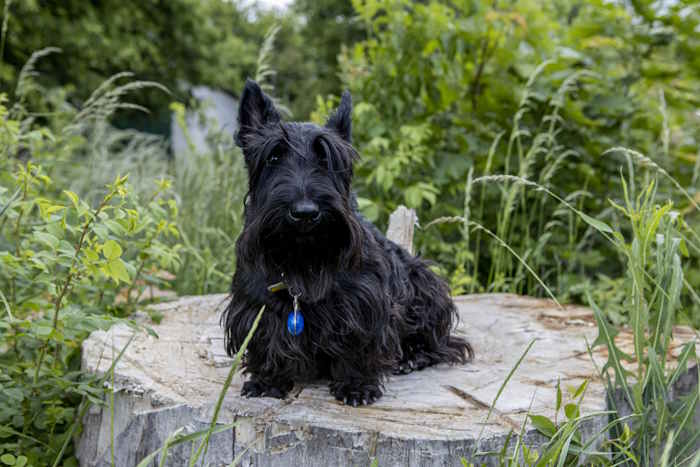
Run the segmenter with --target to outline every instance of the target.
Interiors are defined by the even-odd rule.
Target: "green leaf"
[[[50,335],[53,329],[50,325],[45,325],[41,324],[34,327],[34,331],[37,335],[42,336],[46,336]]]
[[[109,231],[108,231],[107,227],[101,224],[100,224],[93,226],[93,230],[98,237],[99,239],[104,240],[108,239],[109,235]]]
[[[603,368],[603,373],[608,367],[614,370],[617,384],[621,385],[625,395],[630,405],[634,404],[631,391],[626,378],[631,374],[622,366],[622,360],[631,360],[631,357],[620,350],[614,342],[614,338],[618,334],[618,330],[609,325],[603,316],[602,312],[592,297],[588,288],[586,291],[586,298],[594,313],[594,317],[598,328],[599,334],[592,346],[605,345],[608,351],[608,359]]]
[[[564,406],[564,411],[567,418],[572,421],[576,419],[579,415],[579,410],[577,404],[573,403],[569,403]]]
[[[664,399],[667,399],[667,389],[664,376],[664,372],[659,361],[659,358],[653,346],[650,346],[648,350],[648,356],[647,356],[649,364],[648,370],[648,374],[650,378],[650,387],[653,387],[655,391],[661,394]]]
[[[677,359],[677,363],[676,367],[672,373],[668,380],[669,381],[668,385],[671,386],[675,383],[678,378],[685,373],[689,359],[692,361],[696,356],[696,349],[695,342],[692,341],[685,343]]]
[[[147,334],[157,339],[159,338],[159,336],[155,330],[149,326],[144,326],[145,331],[146,329]]]
[[[359,209],[364,216],[369,220],[373,222],[379,218],[379,209],[376,203],[366,198],[358,197],[357,200]]]
[[[53,250],[57,248],[59,244],[59,239],[53,235],[49,233],[45,232],[34,232],[34,236],[38,241],[47,245]]]
[[[67,195],[70,199],[76,209],[78,209],[79,204],[78,203],[79,199],[77,195],[73,192],[72,191],[64,190],[63,193]]]
[[[24,393],[21,387],[9,387],[1,391],[5,394],[10,398],[17,401],[21,401],[24,397]]]
[[[102,252],[106,259],[110,260],[114,260],[118,258],[122,255],[122,249],[119,244],[115,241],[110,239],[105,242],[102,248]]]
[[[525,461],[528,466],[533,465],[536,463],[539,458],[539,454],[538,450],[529,448],[527,446],[523,445],[523,456]]]
[[[121,259],[116,259],[108,264],[109,275],[117,282],[121,281],[126,283],[130,283],[130,277],[128,273],[127,269],[124,263]]]
[[[556,398],[555,413],[558,413],[561,407],[562,402],[562,398],[561,383],[559,378],[558,377],[556,388]]]
[[[41,213],[42,218],[46,221],[50,221],[51,214],[53,214],[64,209],[66,207],[62,205],[53,204],[44,202],[46,203],[39,203],[39,206]]]
[[[529,415],[531,422],[535,428],[543,434],[549,437],[553,437],[557,430],[556,425],[548,418],[544,416],[538,415]]]
[[[614,230],[604,222],[596,219],[586,214],[581,211],[577,211],[577,214],[588,224],[592,227],[599,231],[603,233],[607,233],[612,234]]]
[[[0,455],[0,460],[3,464],[11,466],[15,465],[16,460],[15,456],[9,453],[6,453],[1,456]]]
[[[411,186],[404,190],[404,200],[409,208],[419,208],[422,200],[422,192],[419,187],[415,186]]]
[[[93,262],[95,262],[99,260],[99,256],[97,252],[91,248],[88,248],[84,250],[85,255],[87,259]]]
[[[577,388],[573,394],[573,398],[575,399],[582,395],[584,392],[588,384],[588,380],[584,380],[582,384]]]
[[[113,233],[116,235],[122,236],[126,234],[127,232],[124,228],[123,226],[116,221],[111,219],[108,219],[103,222],[106,227]]]

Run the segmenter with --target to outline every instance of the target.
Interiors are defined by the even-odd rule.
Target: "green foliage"
[[[296,120],[307,120],[316,103],[315,96],[327,96],[341,92],[340,66],[338,56],[344,48],[350,47],[356,42],[366,37],[364,25],[358,20],[350,0],[296,0],[292,5],[292,12],[279,19],[281,28],[272,64],[277,71],[274,81],[278,97],[288,103]]]
[[[700,393],[699,387],[671,403],[674,383],[697,359],[694,342],[689,342],[683,347],[675,367],[668,365],[671,349],[672,327],[679,309],[683,277],[680,228],[682,223],[670,204],[656,205],[656,185],[654,180],[636,196],[623,178],[624,205],[612,204],[632,226],[632,237],[628,240],[619,232],[614,232],[611,240],[624,255],[627,263],[626,303],[630,316],[630,324],[634,338],[634,356],[623,354],[614,342],[615,331],[606,323],[602,311],[589,295],[589,303],[593,307],[600,334],[593,345],[602,345],[608,350],[608,359],[602,370],[611,394],[621,393],[622,397],[612,403],[623,404],[631,411],[631,432],[624,435],[639,464],[647,465],[664,456],[674,465],[689,460],[700,432],[696,424],[692,421]],[[622,366],[624,361],[634,362],[637,371],[629,371]],[[608,369],[614,372],[614,380],[607,376]],[[677,433],[667,442],[668,433]],[[618,454],[624,458],[624,451]]]
[[[122,2],[114,1],[87,3],[77,0],[49,3],[32,0],[1,0],[2,21],[8,25],[0,43],[0,88],[14,86],[20,69],[34,51],[52,45],[63,52],[42,62],[42,81],[48,88],[65,87],[71,102],[79,103],[88,98],[87,93],[112,75],[125,71],[133,72],[138,79],[157,81],[169,89],[179,101],[187,102],[187,84],[208,85],[238,95],[245,79],[255,75],[257,56],[265,33],[275,22],[281,26],[272,65],[279,73],[273,80],[281,100],[289,105],[296,118],[305,120],[315,104],[313,96],[337,93],[340,87],[338,55],[343,47],[365,37],[364,25],[354,20],[355,14],[350,0],[296,1],[288,15],[259,9],[255,4],[215,0],[177,0],[165,2]],[[169,96],[145,90],[133,97],[135,101],[154,112],[150,117],[128,112],[119,118],[120,126],[139,127],[158,133],[167,133]]]
[[[230,134],[212,135],[213,153],[201,154],[192,146],[184,154],[176,154],[173,161],[174,185],[179,207],[178,227],[182,235],[183,248],[181,252],[182,266],[173,284],[179,294],[204,294],[228,290],[235,265],[235,241],[243,225],[242,210],[247,187],[247,178],[242,154],[234,145]],[[187,138],[187,131],[184,125],[184,107],[175,103],[172,107]]]
[[[183,263],[174,284],[179,294],[200,294],[224,291],[228,289],[235,265],[235,250],[236,240],[243,226],[243,207],[247,190],[247,174],[242,153],[234,144],[232,134],[221,132],[208,134],[213,153],[200,153],[193,145],[185,123],[185,107],[175,102],[171,108],[187,142],[188,150],[180,154],[175,154],[173,167],[175,182],[174,186],[180,209],[178,224],[184,244],[182,252]],[[271,63],[273,51],[281,28],[274,24],[266,34],[256,61],[255,79],[269,95],[275,96],[274,78],[277,73]],[[289,109],[277,102],[277,108],[289,115]]]
[[[615,292],[624,267],[622,256],[605,240],[593,234],[597,228],[560,202],[511,180],[474,184],[476,179],[502,173],[530,180],[554,193],[567,193],[563,200],[590,217],[616,223],[617,215],[605,201],[621,191],[618,169],[625,160],[617,155],[601,155],[610,147],[623,145],[647,154],[676,181],[663,189],[676,198],[681,212],[694,205],[677,187],[685,187],[691,198],[697,194],[698,166],[696,152],[700,136],[694,113],[698,100],[692,89],[700,89],[700,67],[692,52],[700,46],[692,31],[700,24],[700,13],[682,1],[660,12],[635,5],[629,9],[613,2],[543,2],[524,0],[509,3],[374,1],[356,0],[354,6],[371,35],[342,56],[343,77],[357,101],[354,116],[355,141],[363,157],[356,181],[366,214],[382,224],[399,202],[418,209],[421,220],[460,215],[492,229],[564,300],[583,299],[584,286],[599,282],[610,285],[606,296],[603,289],[597,294],[615,309],[618,322],[628,319]],[[539,295],[546,291],[497,241],[443,224],[437,229],[418,232],[418,247],[425,255],[438,259],[450,273],[454,292],[507,291]],[[699,288],[697,253],[685,264],[689,285]],[[687,292],[681,300],[692,308],[691,318],[700,323],[700,310]],[[325,102],[315,118],[322,119]]]
[[[89,403],[102,403],[104,379],[80,373],[80,344],[91,331],[114,324],[130,309],[143,284],[154,283],[147,273],[155,270],[176,269],[179,263],[176,244],[178,233],[175,222],[177,207],[165,178],[153,185],[147,197],[139,197],[127,183],[128,175],[118,175],[99,192],[94,188],[79,195],[58,181],[67,176],[62,164],[79,162],[90,148],[96,126],[107,132],[106,117],[123,105],[116,103],[124,92],[147,84],[137,82],[111,89],[108,81],[80,111],[65,107],[50,125],[42,124],[35,112],[25,105],[39,88],[33,82],[35,61],[49,51],[35,53],[25,67],[13,103],[9,105],[6,94],[0,95],[0,258],[0,304],[4,318],[0,323],[0,437],[0,452],[6,465],[74,465],[70,442]],[[119,294],[125,297],[126,304],[118,305]]]
[[[586,380],[577,388],[570,388],[567,403],[558,382],[556,387],[554,421],[542,415],[527,415],[535,429],[549,439],[536,449],[522,445],[523,433],[517,434],[513,448],[497,453],[480,453],[480,455],[496,455],[500,465],[630,465],[682,465],[700,460],[694,449],[700,436],[700,428],[694,418],[700,394],[700,387],[696,385],[684,394],[675,386],[688,369],[698,364],[695,341],[686,342],[675,360],[671,354],[673,325],[681,308],[681,292],[684,282],[681,256],[687,251],[681,231],[684,224],[670,202],[657,205],[657,183],[653,176],[636,195],[630,182],[634,175],[631,171],[629,181],[622,177],[624,204],[610,203],[628,225],[624,230],[590,219],[586,220],[623,256],[626,268],[624,304],[630,316],[630,326],[634,343],[634,355],[629,355],[622,351],[614,339],[620,331],[610,324],[588,289],[585,296],[593,309],[599,335],[588,350],[600,346],[605,348],[607,359],[599,373],[606,385],[610,411],[582,415],[581,406],[587,385]],[[592,418],[606,416],[609,421],[602,430],[592,433],[585,428],[585,423]],[[569,207],[578,217],[582,214]]]

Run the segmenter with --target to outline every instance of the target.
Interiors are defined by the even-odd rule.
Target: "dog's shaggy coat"
[[[249,191],[245,207],[245,226],[237,242],[237,267],[232,281],[231,299],[222,317],[228,354],[237,353],[263,304],[267,307],[248,348],[243,365],[251,377],[243,386],[242,395],[284,397],[296,382],[329,379],[331,394],[348,405],[370,404],[382,396],[381,385],[386,374],[407,372],[437,363],[463,363],[472,357],[472,349],[464,339],[449,335],[458,317],[446,283],[429,270],[425,261],[412,255],[392,242],[359,214],[351,187],[356,152],[351,145],[351,101],[349,93],[344,93],[339,107],[323,127],[310,123],[283,122],[271,99],[253,81],[248,81],[241,96],[236,143],[242,148],[249,176]],[[287,330],[287,318],[293,306],[289,290],[270,292],[267,287],[280,281],[300,296],[300,309],[306,324],[302,334],[294,336]]]

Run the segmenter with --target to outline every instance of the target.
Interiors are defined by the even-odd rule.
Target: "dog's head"
[[[235,141],[243,152],[249,176],[249,190],[246,206],[246,224],[243,234],[249,259],[290,276],[305,276],[304,280],[322,280],[318,276],[330,268],[348,267],[358,260],[360,226],[354,213],[355,202],[351,189],[353,163],[358,155],[351,145],[351,96],[346,90],[339,106],[323,127],[312,123],[283,122],[271,98],[265,94],[255,82],[248,80],[241,96],[238,118],[239,126]]]

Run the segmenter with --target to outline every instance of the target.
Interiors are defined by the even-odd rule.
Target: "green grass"
[[[578,408],[583,397],[582,391],[576,410],[571,409],[561,424],[531,414],[532,424],[550,440],[543,446],[523,446],[523,432],[511,434],[515,439],[513,452],[488,453],[497,456],[501,465],[572,465],[581,462],[603,465],[651,465],[659,462],[665,465],[689,465],[695,462],[694,448],[700,438],[700,428],[692,421],[700,392],[700,385],[688,394],[672,399],[673,385],[688,368],[698,364],[694,341],[686,343],[675,365],[669,364],[673,324],[684,321],[683,311],[687,304],[698,306],[698,293],[684,277],[683,262],[698,252],[697,234],[674,208],[669,196],[659,196],[659,176],[686,197],[693,215],[700,214],[700,209],[685,189],[664,170],[647,157],[626,148],[614,148],[603,155],[623,154],[627,175],[621,175],[621,201],[609,200],[613,224],[586,215],[576,203],[577,196],[559,196],[547,183],[559,161],[568,155],[564,148],[557,148],[558,156],[544,159],[552,162],[541,170],[538,181],[529,180],[528,159],[535,154],[554,151],[555,125],[550,126],[549,132],[531,137],[532,145],[526,150],[520,142],[516,118],[507,151],[517,148],[520,170],[515,174],[494,175],[488,172],[477,178],[469,171],[466,186],[464,216],[440,218],[428,223],[423,229],[446,222],[461,223],[465,250],[479,249],[483,245],[482,232],[487,235],[493,257],[488,281],[497,290],[514,291],[511,286],[533,280],[558,304],[557,298],[547,285],[546,277],[557,277],[562,271],[552,271],[550,263],[543,263],[538,253],[549,239],[548,230],[565,227],[570,231],[586,228],[591,232],[583,236],[587,245],[594,234],[610,246],[624,267],[624,277],[617,280],[618,296],[634,337],[634,355],[627,355],[618,348],[614,339],[618,332],[604,306],[600,306],[595,289],[589,281],[583,289],[585,300],[593,309],[600,335],[591,347],[604,346],[610,356],[600,372],[609,394],[621,394],[622,398],[610,398],[610,412],[580,415]],[[483,212],[484,189],[487,185],[501,189],[500,218],[494,232],[479,222]],[[583,444],[580,427],[589,417],[608,415],[609,425]],[[513,229],[512,222],[539,223],[541,233],[522,239],[523,228]],[[476,284],[479,279],[478,254],[466,256],[473,261],[471,272],[465,267],[464,273],[472,276],[462,284]],[[555,216],[567,221],[539,220],[545,203],[556,203]],[[473,191],[481,184],[480,202],[476,210],[472,211]],[[557,122],[556,98],[554,111],[542,120]],[[498,135],[488,156],[490,160],[503,135]],[[509,276],[515,281],[504,288],[498,281]],[[556,413],[560,410],[561,393],[557,386]],[[590,446],[601,443],[602,452],[590,452]],[[630,362],[636,366],[635,373],[624,369]],[[528,99],[527,92],[522,102],[525,113]],[[570,83],[567,79],[561,90],[562,95]],[[571,248],[582,249],[582,243]]]

